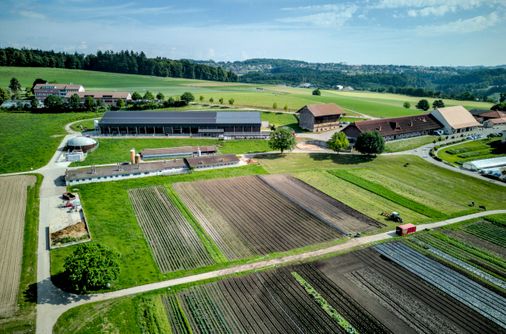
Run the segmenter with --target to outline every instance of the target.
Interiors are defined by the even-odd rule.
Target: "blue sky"
[[[506,0],[366,0],[346,1],[228,0],[206,1],[191,0],[181,1],[140,1],[48,0],[42,1],[20,0],[0,0],[0,46],[24,47],[93,53],[97,50],[142,50],[149,56],[163,56],[176,59],[183,58],[223,60],[242,60],[250,58],[284,58],[318,62],[344,62],[352,64],[466,65],[494,65],[506,63]]]

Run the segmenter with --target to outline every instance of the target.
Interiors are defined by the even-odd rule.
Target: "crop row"
[[[344,170],[331,170],[329,173],[373,193],[418,213],[431,218],[443,218],[447,216],[439,211],[401,195],[381,185],[362,178]]]
[[[163,187],[149,187],[129,190],[129,196],[134,208],[138,222],[144,233],[152,250],[157,263],[162,272],[191,269],[212,264],[213,260],[202,244],[200,239],[195,231],[171,200]]]
[[[174,188],[191,211],[225,255],[230,256],[229,252],[233,253],[231,258],[236,258],[244,252],[244,246],[254,254],[262,255],[278,251],[284,251],[312,244],[331,240],[342,236],[337,230],[280,194],[257,177],[239,177],[234,179],[214,180],[175,184]]]
[[[467,305],[504,328],[506,328],[506,299],[488,290],[470,279],[439,263],[426,257],[401,243],[395,243],[382,244],[374,247],[375,250],[382,254],[423,279],[460,301]]]
[[[471,224],[464,227],[465,231],[483,239],[498,245],[502,247],[506,248],[506,227],[487,222],[481,222],[479,223]]]

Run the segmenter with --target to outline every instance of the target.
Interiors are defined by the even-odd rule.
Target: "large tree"
[[[132,93],[132,100],[137,101],[137,100],[141,100],[142,99],[142,95],[139,93],[135,91],[135,92]]]
[[[69,99],[68,106],[69,104],[69,109],[73,110],[77,110],[81,108],[81,100],[78,94],[73,94]]]
[[[96,105],[95,101],[91,96],[87,96],[85,99],[84,104],[85,109],[89,111],[93,111],[95,109]]]
[[[327,146],[332,150],[336,152],[339,152],[345,150],[349,148],[349,142],[344,132],[337,132],[332,135],[331,139],[327,142]]]
[[[385,145],[384,138],[380,134],[380,133],[376,131],[366,132],[360,134],[357,138],[355,145],[356,150],[363,154],[379,154],[384,151]]]
[[[190,92],[185,92],[181,95],[180,99],[188,104],[189,103],[195,100],[195,99],[194,95]]]
[[[17,94],[22,88],[22,87],[18,79],[14,77],[10,80],[9,86],[8,86],[11,91],[13,94]]]
[[[120,270],[118,261],[120,256],[115,252],[97,243],[89,243],[79,245],[75,248],[74,252],[66,258],[64,263],[65,275],[71,288],[76,291],[84,292],[91,290],[95,290],[106,287],[118,277]]]
[[[155,96],[150,91],[146,91],[146,92],[143,97],[144,100],[154,100],[155,98]]]
[[[157,100],[163,101],[165,98],[164,94],[160,92],[156,95]]]
[[[432,105],[433,109],[440,108],[446,107],[445,106],[444,101],[440,99],[436,99],[438,100],[434,100]]]
[[[10,99],[10,95],[8,90],[5,89],[0,87],[0,104],[1,104],[5,101]]]
[[[316,88],[316,89],[312,91],[312,95],[316,96],[320,96],[321,94],[321,92],[319,88]]]
[[[274,150],[280,150],[282,154],[286,150],[292,150],[295,146],[296,143],[294,131],[290,129],[285,127],[280,127],[270,133],[270,137],[268,143],[270,148]]]
[[[418,109],[426,111],[430,108],[429,102],[425,99],[422,99],[417,103],[416,108]]]
[[[58,111],[62,109],[64,104],[64,103],[61,97],[54,95],[50,95],[46,97],[44,101],[44,106],[48,109],[50,109],[54,111]]]

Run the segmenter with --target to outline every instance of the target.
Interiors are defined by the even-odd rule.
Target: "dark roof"
[[[344,114],[344,112],[340,107],[333,103],[329,103],[325,104],[310,104],[305,106],[310,112],[314,117],[328,116],[335,115],[339,115]]]
[[[472,109],[468,111],[474,116],[481,116],[481,114],[489,112],[491,110],[481,109]]]
[[[486,119],[495,118],[504,118],[506,117],[506,113],[496,110],[490,110],[486,112],[479,115],[479,117],[488,118]]]
[[[163,170],[179,168],[185,168],[186,166],[182,159],[176,159],[172,160],[168,160],[135,164],[122,165],[92,166],[67,170],[65,174],[65,178],[67,181],[108,176],[123,175],[128,175],[138,173],[160,171],[158,170]]]
[[[424,114],[420,115],[408,116],[403,117],[379,119],[362,121],[351,124],[361,132],[378,131],[382,136],[386,136],[402,134],[421,131],[427,131],[439,129],[443,127],[431,114]]]
[[[222,155],[204,156],[189,158],[185,158],[189,167],[192,168],[207,166],[212,166],[230,163],[238,163],[239,161],[236,155],[232,154],[228,154],[226,155]]]
[[[198,152],[199,150],[203,153],[207,153],[211,152],[213,153],[217,151],[216,146],[184,146],[180,147],[162,148],[145,149],[140,152],[141,156],[146,156],[167,155],[171,155],[186,154],[191,155]]]
[[[148,111],[110,111],[105,113],[100,122],[101,125],[132,124],[261,124],[260,112],[200,112],[196,111],[174,112],[170,112],[162,111],[158,112]]]

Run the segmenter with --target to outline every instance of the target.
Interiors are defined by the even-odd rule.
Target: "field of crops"
[[[0,317],[8,316],[15,312],[17,307],[17,300],[22,267],[25,215],[27,199],[27,187],[34,185],[37,179],[33,176],[13,176],[9,177],[0,177]]]
[[[493,322],[506,329],[506,298],[494,293],[468,278],[449,268],[417,252],[401,243],[388,243],[375,246],[374,249],[409,271],[423,279],[447,294],[478,312]]]
[[[282,251],[331,240],[353,231],[362,231],[378,225],[378,223],[292,178],[280,176],[255,176],[221,180],[214,180],[174,184],[174,188],[182,200],[218,246],[225,256],[231,259]],[[308,203],[300,204],[307,199]],[[321,207],[321,211],[314,209]]]
[[[506,226],[492,223],[493,222],[482,222],[478,223],[472,224],[466,226],[463,230],[478,237],[485,240],[495,244],[503,248],[506,248]]]
[[[458,144],[444,148],[438,151],[438,156],[444,160],[454,164],[461,165],[465,162],[469,161],[497,157],[506,155],[506,150],[502,147],[500,138],[491,138],[489,139],[485,139]]]
[[[212,264],[214,261],[203,245],[196,232],[169,197],[164,187],[160,186],[134,189],[129,190],[129,196],[134,208],[138,222],[142,229],[151,248],[152,252],[161,272],[165,272],[191,269]]]

